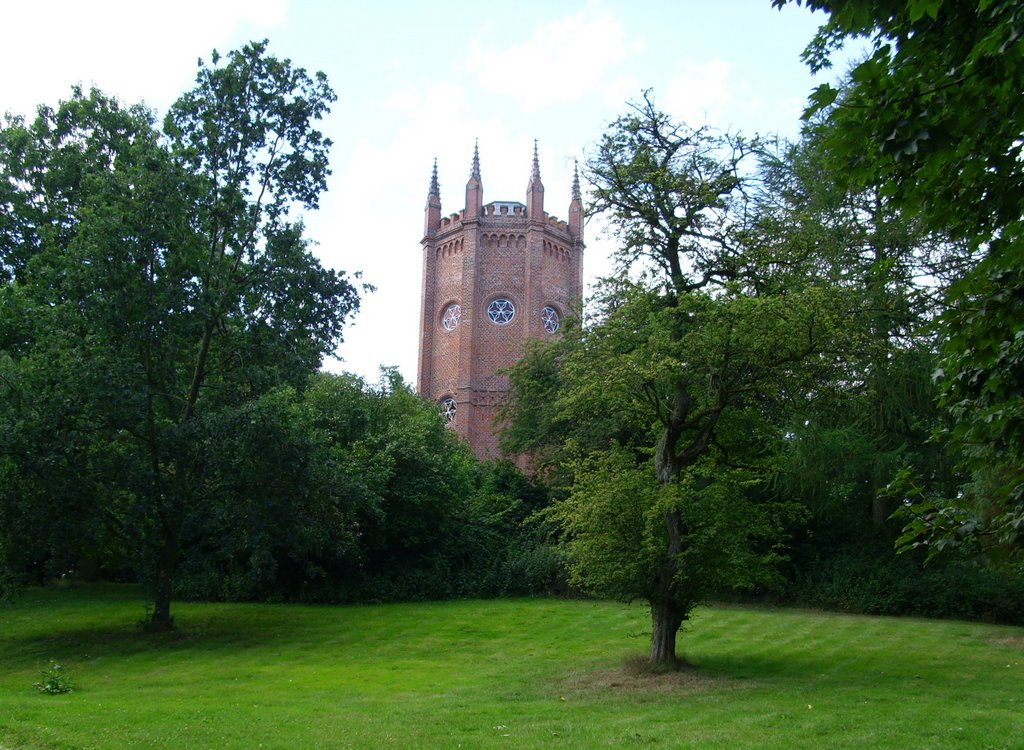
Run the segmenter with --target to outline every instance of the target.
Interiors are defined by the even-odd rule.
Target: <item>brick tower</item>
[[[583,213],[577,174],[574,178],[567,222],[544,213],[544,193],[535,143],[525,205],[515,201],[497,201],[484,204],[478,149],[474,147],[470,176],[466,186],[465,209],[442,218],[436,161],[426,202],[423,247],[423,272],[418,375],[419,395],[436,402],[447,420],[482,458],[499,456],[494,420],[497,404],[507,389],[507,377],[496,374],[520,358],[525,339],[556,335],[564,317],[579,301],[582,293]]]

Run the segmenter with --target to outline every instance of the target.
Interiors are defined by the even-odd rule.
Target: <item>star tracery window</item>
[[[515,316],[515,306],[510,300],[502,298],[497,298],[488,305],[487,312],[488,317],[494,324],[505,325],[511,322]]]
[[[556,309],[550,306],[545,306],[541,312],[541,320],[545,331],[549,333],[554,333],[558,330],[560,323],[560,317]]]
[[[455,419],[457,411],[457,405],[455,400],[450,397],[446,397],[441,402],[440,406],[445,424],[451,424]]]
[[[461,306],[456,303],[451,303],[445,310],[442,317],[442,325],[445,330],[452,331],[458,326],[461,316]]]

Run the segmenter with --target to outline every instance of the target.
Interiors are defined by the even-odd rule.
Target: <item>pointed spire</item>
[[[434,161],[427,200],[426,199],[424,234],[425,238],[435,236],[440,226],[440,222],[441,202],[438,178],[437,160],[435,157]]]
[[[478,146],[478,140],[475,140],[471,171],[470,177],[473,178],[480,179],[480,168]]]
[[[432,173],[428,195],[439,195],[439,187],[438,176],[437,161],[436,156],[433,163],[433,168]]]
[[[575,242],[577,247],[582,251],[583,243],[583,203],[580,190],[578,161],[574,161],[574,175],[572,185],[572,193],[569,207],[568,220],[569,231]]]
[[[465,212],[464,216],[466,220],[474,220],[478,219],[482,212],[482,182],[480,174],[480,170],[478,140],[474,144],[473,156],[470,176],[466,186],[466,193]]]
[[[542,223],[545,219],[543,204],[544,189],[540,175],[537,139],[534,143],[532,172],[527,187],[527,215],[531,222]]]

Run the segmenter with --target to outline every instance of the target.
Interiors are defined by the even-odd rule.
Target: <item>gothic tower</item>
[[[582,296],[583,213],[577,174],[574,179],[567,223],[544,212],[544,194],[535,142],[525,205],[516,201],[495,201],[484,205],[478,147],[474,147],[470,176],[466,186],[464,210],[442,218],[436,160],[426,202],[423,247],[423,272],[418,377],[419,395],[438,404],[450,425],[462,435],[480,458],[499,456],[494,420],[497,403],[507,389],[507,377],[497,374],[520,358],[525,339],[556,335],[565,315],[578,303]]]

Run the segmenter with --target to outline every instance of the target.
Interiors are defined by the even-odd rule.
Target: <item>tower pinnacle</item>
[[[429,187],[425,210],[424,237],[430,237],[435,236],[440,226],[441,203],[437,167],[437,159],[435,158]]]
[[[439,188],[437,164],[437,159],[435,158],[433,163],[433,167],[431,179],[428,194],[430,196],[439,195]]]
[[[465,217],[468,220],[476,220],[480,215],[482,211],[482,182],[480,174],[480,168],[478,142],[477,140],[474,145],[470,176],[466,188]]]
[[[475,141],[470,177],[478,179],[481,179],[478,146],[478,141]]]
[[[540,222],[544,221],[544,211],[543,200],[544,188],[541,179],[540,174],[537,139],[534,143],[532,171],[527,188],[527,213],[531,221]]]

